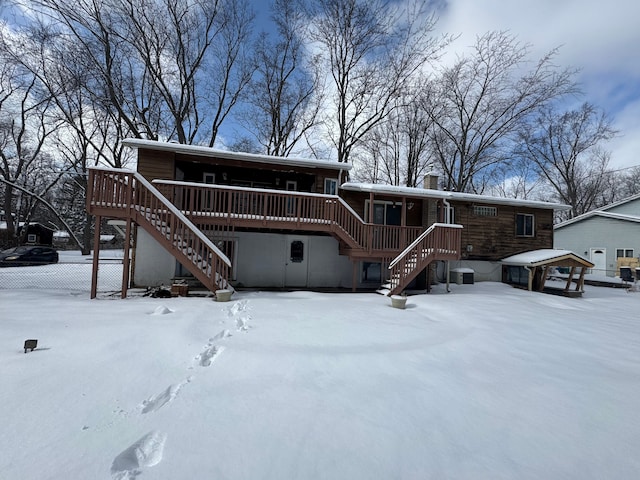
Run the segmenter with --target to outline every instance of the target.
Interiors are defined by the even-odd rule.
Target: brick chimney
[[[428,189],[438,190],[438,185],[439,177],[437,174],[433,173],[429,173],[424,176],[424,179],[423,188]]]

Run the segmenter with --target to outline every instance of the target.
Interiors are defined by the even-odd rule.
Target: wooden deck
[[[400,290],[431,261],[460,259],[460,226],[436,224],[425,230],[421,227],[378,225],[366,223],[340,196],[287,191],[246,188],[157,180],[150,184],[136,172],[121,170],[90,169],[86,211],[99,217],[120,218],[141,226],[170,251],[198,278],[206,276],[205,285],[213,291],[226,284],[229,277],[228,259],[199,230],[196,224],[202,227],[209,225],[257,230],[279,230],[329,233],[339,241],[341,254],[348,255],[352,261],[366,260],[393,264],[394,292]],[[207,258],[213,263],[213,268],[207,264]]]

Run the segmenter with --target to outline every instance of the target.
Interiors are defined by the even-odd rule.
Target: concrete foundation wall
[[[252,232],[237,232],[234,237],[235,243],[235,271],[234,284],[246,287],[267,287],[276,288],[297,287],[320,288],[350,288],[352,283],[352,264],[347,257],[338,255],[339,244],[333,237],[325,236],[276,234]],[[141,287],[170,285],[176,274],[176,261],[160,244],[142,229],[138,229],[137,246],[135,260],[134,285]],[[302,242],[304,246],[302,262],[292,262],[290,256],[290,246],[292,241]]]
[[[137,229],[137,240],[133,281],[135,286],[142,287],[150,287],[163,285],[170,286],[175,275],[176,262],[173,256],[162,247],[157,241],[141,228]]]

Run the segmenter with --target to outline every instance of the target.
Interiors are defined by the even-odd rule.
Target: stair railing
[[[88,210],[99,209],[115,217],[128,218],[142,226],[167,249],[176,255],[187,269],[211,291],[215,291],[219,288],[229,288],[228,281],[231,269],[231,263],[227,256],[149,182],[139,173],[122,169],[111,169],[93,168],[89,170]]]
[[[389,294],[395,294],[401,290],[429,263],[434,260],[456,260],[460,258],[460,245],[462,225],[452,224],[434,223],[428,228],[395,258],[389,265],[390,282],[391,286]]]

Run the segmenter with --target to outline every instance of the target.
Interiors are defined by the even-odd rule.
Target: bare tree
[[[359,152],[363,154],[358,157],[359,168],[354,176],[362,181],[378,182],[413,187],[417,187],[424,175],[431,170],[433,165],[428,132],[430,121],[418,104],[410,95],[405,95],[397,100],[398,104],[387,117],[377,124],[364,138]]]
[[[210,130],[208,145],[213,148],[222,124],[229,116],[240,100],[244,91],[251,79],[255,67],[250,54],[247,50],[253,25],[254,15],[246,0],[224,0],[220,6],[221,17],[220,22],[221,27],[219,37],[214,44],[206,63],[206,77],[202,87],[208,94],[206,103],[212,113],[208,117],[208,123]]]
[[[414,75],[440,52],[448,39],[439,40],[431,36],[436,19],[426,11],[428,3],[422,0],[400,3],[382,0],[365,1],[361,0],[316,0],[308,4],[311,25],[310,38],[320,47],[320,54],[333,85],[332,105],[327,107],[330,117],[327,121],[331,128],[330,135],[337,152],[338,161],[347,163],[354,148],[372,128],[388,115],[395,105],[394,101],[411,83]]]
[[[110,123],[126,136],[151,139],[174,138],[181,143],[192,143],[203,140],[213,146],[222,122],[226,119],[251,75],[251,64],[245,61],[245,46],[250,34],[253,17],[246,0],[107,0],[100,2],[85,0],[70,2],[63,0],[33,0],[43,14],[48,16],[48,25],[70,38],[80,52],[75,61],[82,64],[88,74],[85,86],[98,106],[111,117]]]
[[[481,192],[486,185],[494,182],[493,174],[501,169],[509,159],[515,132],[522,123],[551,101],[576,90],[572,79],[574,71],[570,69],[558,69],[552,61],[556,52],[552,51],[539,59],[532,69],[526,70],[530,47],[519,43],[513,36],[503,32],[490,32],[478,38],[470,56],[461,56],[453,65],[441,68],[431,83],[425,86],[424,109],[433,121],[432,138],[433,150],[437,156],[446,188],[450,190]]]
[[[619,200],[626,197],[640,194],[640,166],[636,166],[625,169],[623,172],[615,172],[616,183],[615,181],[617,197],[614,200]]]
[[[251,106],[243,117],[243,121],[269,155],[288,156],[296,146],[316,125],[322,98],[322,86],[316,59],[310,56],[304,49],[302,38],[304,31],[303,15],[296,9],[296,0],[274,0],[271,7],[271,17],[276,27],[275,41],[266,32],[260,35],[255,45],[256,71],[248,91],[247,100]]]
[[[5,55],[0,55],[0,141],[0,177],[3,181],[3,190],[2,207],[6,216],[8,239],[14,244],[18,242],[17,229],[17,221],[28,221],[33,213],[35,204],[32,197],[22,195],[23,191],[14,184],[25,189],[45,193],[52,187],[51,177],[54,170],[51,159],[44,151],[45,145],[49,137],[60,125],[53,121],[48,117],[51,100],[49,96],[40,96],[36,88],[37,81],[33,76],[7,61]]]
[[[522,148],[521,155],[536,166],[540,176],[546,179],[553,189],[556,199],[571,206],[571,210],[567,214],[569,218],[585,213],[592,209],[607,203],[606,193],[609,186],[607,181],[611,173],[607,170],[610,154],[601,147],[603,143],[615,136],[616,132],[613,128],[609,119],[589,103],[584,103],[579,109],[558,113],[548,108],[531,124],[521,130]]]

